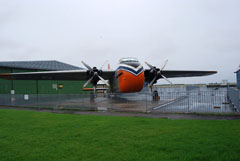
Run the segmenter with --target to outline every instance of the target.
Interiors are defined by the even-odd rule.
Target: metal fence
[[[184,113],[231,113],[236,111],[235,106],[231,106],[229,103],[226,89],[217,89],[195,88],[191,88],[191,90],[184,88],[158,88],[158,99],[154,101],[151,94],[146,89],[143,93],[123,94],[100,94],[95,99],[94,96],[89,94],[69,95],[59,95],[61,94],[53,95],[54,94],[48,95],[16,95],[3,95],[5,94],[0,95],[0,105],[5,106],[28,107],[40,109],[65,110],[74,110],[87,111],[91,110],[98,111],[113,111],[136,112],[144,112],[155,113],[168,112],[173,113],[177,112]]]
[[[154,112],[179,112],[198,113],[216,113],[214,112],[223,113],[230,113],[235,111],[235,109],[230,106],[228,101],[227,98],[227,93],[224,91],[203,91],[195,92],[187,91],[189,92],[170,93],[172,92],[166,93],[160,93],[160,97],[163,101],[164,100],[163,104],[159,106],[154,108]]]
[[[229,100],[232,105],[240,112],[240,92],[237,88],[233,88],[229,87],[227,90]]]

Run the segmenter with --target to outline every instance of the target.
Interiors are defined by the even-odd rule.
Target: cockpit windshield
[[[121,63],[132,62],[140,62],[135,58],[122,58],[122,60],[121,58],[119,62]]]

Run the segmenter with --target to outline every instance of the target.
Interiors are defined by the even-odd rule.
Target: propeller
[[[102,70],[104,66],[108,63],[108,60],[106,60],[106,61],[100,68],[100,70]]]
[[[161,73],[166,66],[168,61],[169,60],[166,60],[160,69],[155,67],[155,66],[152,65],[146,62],[145,63],[150,69],[150,73],[154,75],[153,79],[151,81],[148,86],[151,87],[151,90],[154,83],[155,83],[159,75],[165,80],[171,84],[173,83],[169,80]]]
[[[93,83],[94,87],[95,88],[97,84],[98,81],[100,80],[106,84],[108,86],[110,86],[106,80],[105,80],[101,77],[102,73],[102,70],[101,70],[103,67],[107,62],[107,61],[104,63],[100,69],[100,70],[95,67],[91,68],[89,65],[82,61],[81,61],[84,66],[88,69],[88,73],[90,76],[89,80],[83,85],[83,89],[84,88],[91,82]]]

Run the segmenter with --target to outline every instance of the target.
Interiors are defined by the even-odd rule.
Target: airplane
[[[144,63],[151,69],[144,69],[140,62],[139,62],[137,58],[127,57],[128,58],[123,58],[119,60],[118,66],[116,70],[102,70],[103,66],[99,69],[96,67],[90,67],[89,65],[82,61],[82,64],[88,69],[84,70],[76,70],[54,71],[35,72],[13,73],[6,73],[0,74],[0,78],[12,80],[87,80],[83,86],[83,90],[87,91],[90,90],[94,91],[94,95],[96,95],[97,85],[100,80],[106,84],[109,89],[111,93],[129,93],[140,92],[144,88],[144,84],[147,83],[150,88],[152,93],[152,86],[156,83],[158,79],[164,79],[171,84],[173,83],[167,79],[169,78],[180,77],[186,77],[205,76],[215,74],[218,72],[216,71],[196,71],[174,70],[164,70],[164,69],[168,61],[165,61],[162,67],[158,68],[146,62]],[[90,83],[92,82],[93,88],[85,88]]]

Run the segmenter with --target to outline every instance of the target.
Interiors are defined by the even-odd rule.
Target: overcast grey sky
[[[160,67],[167,58],[169,61],[165,69],[190,70],[217,70],[218,74],[212,76],[204,77],[177,79],[169,79],[175,83],[200,83],[219,82],[224,79],[234,82],[236,81],[234,72],[236,71],[240,62],[240,0],[120,0],[43,0],[39,1],[35,0],[0,0],[0,52],[1,56],[0,61],[33,60],[57,60],[82,67],[81,60],[83,60],[91,65],[100,67],[108,59],[112,68],[116,67],[119,59],[123,57],[137,57],[143,63],[147,61],[152,64]],[[167,83],[163,80],[159,80],[158,83]]]

